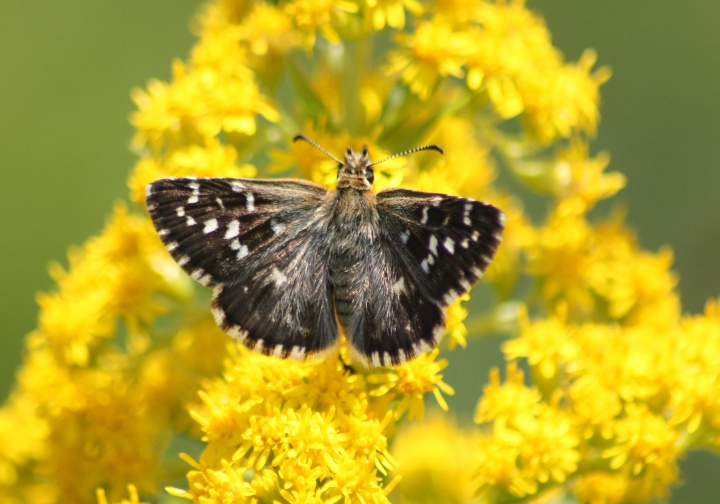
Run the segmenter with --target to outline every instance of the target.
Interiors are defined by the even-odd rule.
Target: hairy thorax
[[[347,188],[333,191],[328,194],[331,217],[329,233],[329,271],[336,311],[340,324],[346,326],[352,302],[362,302],[358,297],[360,286],[357,280],[364,278],[366,272],[360,270],[367,264],[366,257],[371,254],[372,245],[377,240],[378,216],[374,203],[375,194],[371,191]]]

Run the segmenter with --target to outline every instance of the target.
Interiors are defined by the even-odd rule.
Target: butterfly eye
[[[373,183],[374,179],[374,172],[372,168],[371,167],[367,167],[369,168],[366,168],[365,175],[366,180],[371,184]]]
[[[364,145],[362,148],[362,154],[363,156],[367,156],[368,152],[367,146]]]

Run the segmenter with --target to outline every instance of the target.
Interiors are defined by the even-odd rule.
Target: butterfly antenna
[[[406,151],[389,156],[381,160],[371,163],[369,166],[377,165],[386,161],[393,158],[402,156],[421,151],[430,150],[434,150],[444,155],[444,150],[437,145],[432,144],[428,145],[411,149]]]
[[[330,153],[325,149],[309,138],[302,134],[299,134],[294,137],[293,141],[295,142],[299,140],[303,140],[307,142],[322,152],[335,161],[341,165],[344,163],[338,159]]]

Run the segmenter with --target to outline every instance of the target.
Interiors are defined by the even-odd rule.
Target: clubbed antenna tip
[[[444,150],[439,146],[434,144],[424,146],[415,148],[398,153],[387,157],[379,161],[374,162],[370,166],[376,165],[386,161],[393,158],[402,156],[421,151],[432,150],[439,152],[440,154],[444,154]]]

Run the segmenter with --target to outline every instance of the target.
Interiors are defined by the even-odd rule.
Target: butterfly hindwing
[[[477,282],[490,262],[499,244],[504,222],[504,214],[491,205],[464,198],[400,189],[392,189],[377,193],[376,204],[379,220],[376,239],[368,245],[366,276],[357,281],[356,291],[367,293],[359,296],[353,306],[348,327],[348,339],[358,360],[377,366],[396,364],[409,360],[437,345],[444,331],[445,321],[445,308]]]
[[[337,334],[327,270],[327,260],[319,243],[326,225],[317,209],[328,191],[318,185],[296,180],[263,180],[204,178],[175,178],[155,181],[147,187],[147,204],[150,215],[161,239],[180,266],[203,285],[214,287],[213,313],[219,326],[251,348],[285,357],[303,358],[306,354],[317,353],[334,344]]]
[[[327,249],[323,236],[324,222],[307,219],[301,219],[292,224],[288,224],[288,231],[293,238],[263,255],[252,271],[241,279],[229,284],[215,287],[212,305],[216,322],[224,331],[240,340],[250,348],[280,357],[290,357],[301,359],[308,355],[321,353],[335,345],[337,338],[337,326],[333,309],[332,295],[327,266]]]
[[[396,365],[411,359],[435,347],[443,333],[445,322],[443,308],[423,290],[404,263],[395,244],[380,237],[368,244],[367,264],[364,276],[354,279],[352,290],[357,293],[353,301],[346,331],[354,359],[367,365],[380,366]]]

